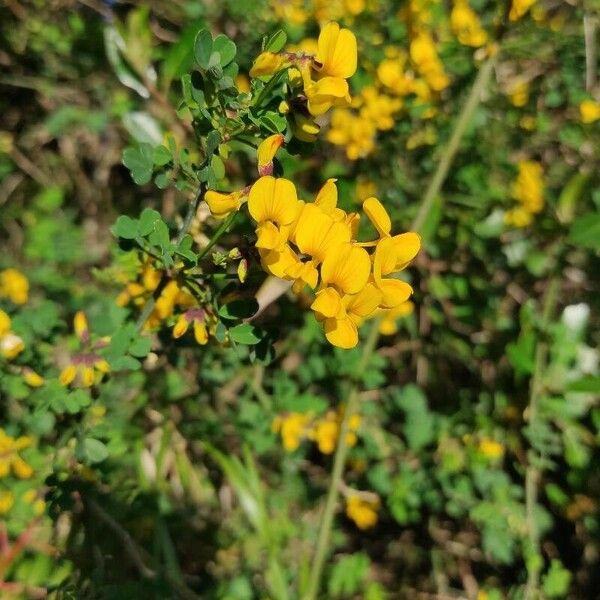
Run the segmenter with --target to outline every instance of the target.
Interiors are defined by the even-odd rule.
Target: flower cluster
[[[355,35],[348,29],[341,28],[336,22],[330,22],[321,29],[314,54],[308,54],[302,51],[277,53],[263,52],[256,59],[250,71],[250,77],[272,76],[283,69],[288,69],[289,84],[293,92],[294,104],[292,111],[288,102],[282,103],[281,111],[289,114],[295,134],[299,139],[306,141],[314,141],[314,137],[319,129],[313,118],[324,114],[333,107],[348,106],[351,101],[347,79],[353,75],[357,67],[357,45]]]
[[[327,455],[332,454],[335,450],[339,436],[341,421],[343,417],[343,412],[330,410],[322,417],[315,419],[313,415],[309,413],[290,412],[285,415],[276,417],[272,424],[272,431],[280,434],[284,449],[289,452],[297,450],[303,440],[307,439],[316,443],[320,453]],[[357,432],[361,424],[361,417],[357,413],[350,416],[346,438],[346,444],[350,447],[355,446],[358,440]]]
[[[293,290],[298,293],[307,286],[317,293],[311,307],[323,327],[328,341],[337,347],[350,348],[358,344],[358,327],[379,308],[392,309],[406,302],[412,293],[411,285],[389,276],[406,267],[419,251],[420,239],[416,232],[391,236],[391,219],[381,203],[374,197],[364,200],[363,209],[378,233],[378,239],[364,242],[356,241],[360,216],[356,213],[347,213],[337,206],[338,194],[334,179],[327,180],[312,203],[299,200],[294,184],[286,179],[266,176],[260,178],[251,188],[248,198],[248,207],[250,215],[256,223],[256,244],[264,270],[270,274],[291,282]],[[374,248],[373,254],[369,254],[368,248]]]
[[[67,386],[75,382],[79,383],[83,387],[90,387],[101,380],[105,374],[109,373],[111,367],[108,363],[97,351],[107,345],[110,339],[106,338],[102,338],[91,344],[91,337],[86,316],[82,311],[78,311],[75,315],[73,324],[75,333],[80,343],[81,351],[71,357],[68,363],[62,370],[59,376],[59,380],[62,385]]]
[[[518,174],[512,188],[512,196],[520,205],[506,212],[504,219],[507,224],[517,227],[525,227],[531,224],[534,215],[540,213],[544,205],[544,187],[542,165],[536,161],[525,160],[518,162]]]

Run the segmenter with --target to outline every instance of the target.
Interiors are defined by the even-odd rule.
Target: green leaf
[[[258,303],[253,297],[248,299],[238,300],[234,300],[220,307],[218,313],[222,318],[230,320],[240,320],[248,318],[254,315],[258,309]]]
[[[160,166],[164,166],[168,164],[173,158],[168,148],[163,145],[159,145],[154,148],[153,157],[154,165]]]
[[[366,577],[370,565],[370,561],[367,555],[363,553],[357,553],[351,555],[342,557],[332,568],[330,577],[328,579],[328,587],[329,597],[333,598],[350,597],[354,596],[359,591],[362,580]]]
[[[212,130],[207,134],[206,141],[206,151],[209,156],[215,152],[221,142],[221,137],[218,131]]]
[[[155,230],[157,223],[162,220],[160,213],[153,209],[145,208],[140,216],[139,223],[139,234],[144,237],[148,235]]]
[[[435,439],[435,420],[434,416],[430,411],[427,405],[427,399],[421,390],[416,385],[408,385],[395,395],[395,403],[405,414],[405,423],[403,429],[404,434],[411,449],[418,450],[424,447],[430,443]]]
[[[94,438],[84,438],[78,445],[76,449],[76,454],[78,459],[89,464],[99,463],[105,460],[108,456],[108,449],[104,443]]]
[[[184,29],[177,41],[169,47],[162,62],[162,66],[161,75],[163,86],[166,90],[170,85],[172,80],[180,77],[190,70],[193,62],[193,55],[195,39],[197,34],[199,23],[193,23]]]
[[[534,368],[534,355],[536,338],[534,332],[527,332],[521,334],[517,341],[507,345],[506,350],[506,354],[511,364],[517,373],[525,375],[532,373]]]
[[[282,30],[278,30],[270,36],[264,46],[264,50],[271,52],[276,53],[283,49],[287,41],[287,34]]]
[[[213,45],[213,51],[219,52],[220,58],[220,64],[223,68],[232,62],[235,57],[237,50],[235,43],[224,34],[219,34],[215,39]]]
[[[600,393],[600,376],[592,376],[590,375],[568,383],[566,386],[566,391],[575,392],[579,392]]]
[[[595,213],[582,216],[573,222],[569,232],[568,241],[575,245],[595,250],[600,249],[600,213]]]
[[[197,64],[203,69],[208,69],[211,56],[213,49],[213,42],[212,37],[209,31],[205,29],[201,29],[196,36],[194,44],[194,57]]]
[[[139,234],[139,226],[138,221],[122,214],[111,228],[111,232],[117,237],[125,239],[135,239]]]
[[[144,336],[140,336],[132,342],[129,348],[129,353],[133,356],[138,358],[142,358],[147,356],[150,351],[152,342],[150,337]]]
[[[572,575],[563,565],[559,559],[552,559],[549,571],[543,578],[542,586],[544,595],[549,598],[564,598],[569,591]]]
[[[141,144],[136,148],[126,148],[123,153],[122,163],[130,170],[132,177],[136,184],[143,185],[149,182],[152,176],[154,164],[154,151],[152,145],[147,144]]]
[[[262,339],[260,329],[252,325],[246,323],[234,327],[228,331],[231,340],[237,343],[247,345],[253,345],[259,343]]]

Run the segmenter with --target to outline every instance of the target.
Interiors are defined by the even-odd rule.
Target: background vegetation
[[[407,599],[596,598],[600,587],[598,344],[600,217],[600,115],[597,54],[598,3],[550,0],[507,3],[469,0],[469,4],[430,0],[193,0],[112,2],[96,0],[3,0],[0,17],[0,598],[326,598]],[[256,142],[280,131],[287,137],[274,166],[311,199],[327,178],[336,178],[341,208],[358,211],[362,200],[376,194],[390,214],[395,231],[417,230],[423,248],[406,274],[414,289],[413,304],[365,323],[360,346],[349,350],[331,347],[309,308],[312,295],[285,293],[249,325],[241,321],[263,279],[249,218],[240,215],[225,232],[195,196],[197,189],[239,190],[256,179]],[[354,105],[325,114],[315,144],[291,137],[299,127],[294,106],[287,113],[275,86],[246,77],[260,49],[313,48],[321,26],[332,19],[355,32],[360,66],[350,81]],[[209,342],[200,346],[192,335],[172,336],[187,299],[179,298],[144,329],[158,278],[165,285],[179,264],[193,269],[199,258],[211,263],[192,292],[215,306]],[[335,489],[332,537],[323,548],[324,578],[316,591],[314,557],[328,490]],[[246,92],[262,99],[240,125],[251,139],[228,143],[224,133]],[[331,489],[331,473],[345,405],[353,395],[358,410],[347,418],[345,467]],[[209,29],[220,49],[218,64],[204,65],[197,33]]]

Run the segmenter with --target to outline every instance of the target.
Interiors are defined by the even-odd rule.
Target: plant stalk
[[[456,155],[465,132],[475,112],[481,101],[482,94],[488,85],[498,56],[498,51],[496,54],[488,58],[480,68],[466,101],[458,117],[449,141],[442,155],[434,175],[429,184],[412,225],[412,231],[420,231],[447,176],[451,165]]]
[[[311,571],[307,594],[304,596],[304,600],[315,600],[318,594],[323,570],[331,535],[332,526],[346,459],[348,448],[346,441],[346,436],[348,432],[350,417],[356,412],[358,404],[360,380],[365,372],[371,356],[375,349],[379,336],[379,319],[373,322],[367,339],[365,343],[359,364],[350,391],[340,427],[339,435],[335,455],[331,480],[321,521],[321,525]]]

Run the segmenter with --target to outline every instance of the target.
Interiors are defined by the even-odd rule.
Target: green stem
[[[481,101],[482,94],[489,83],[498,54],[497,53],[485,61],[481,67],[470,91],[467,99],[458,117],[450,139],[442,155],[434,175],[429,184],[412,225],[412,230],[417,231],[421,229],[427,218],[445,180],[459,147],[464,134],[475,112]]]
[[[529,449],[528,464],[525,475],[525,500],[527,531],[530,555],[526,561],[528,574],[524,596],[525,600],[533,600],[538,597],[539,577],[542,563],[540,557],[540,539],[535,514],[538,497],[538,489],[540,477],[540,472],[536,465],[537,454],[534,449]],[[545,340],[539,340],[536,346],[533,375],[531,380],[529,405],[527,411],[527,417],[529,429],[535,428],[538,417],[540,398],[543,392],[543,375],[547,361],[548,345]],[[552,278],[548,285],[543,303],[543,309],[540,327],[542,336],[545,336],[553,312],[557,302],[560,285],[558,279]]]
[[[330,484],[322,517],[318,540],[312,565],[307,594],[304,596],[304,600],[315,600],[318,594],[323,570],[328,551],[333,521],[348,450],[346,439],[349,427],[349,421],[351,417],[357,410],[359,399],[359,391],[360,381],[367,367],[379,339],[379,321],[375,320],[372,324],[368,337],[365,343],[360,361],[355,374],[355,379],[351,387],[340,428]]]
[[[268,95],[282,79],[285,73],[287,73],[287,69],[284,69],[276,74],[266,83],[253,105],[255,108],[259,108],[264,100]]]
[[[204,258],[207,254],[229,228],[235,219],[238,213],[234,212],[225,219],[213,235],[206,246],[202,249],[198,256],[198,261]]]

